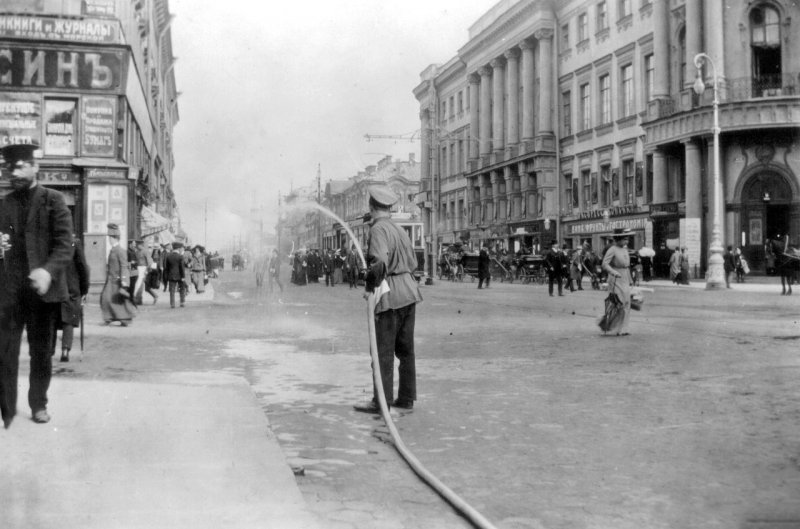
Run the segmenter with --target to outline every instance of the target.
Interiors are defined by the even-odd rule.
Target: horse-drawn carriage
[[[449,245],[442,248],[438,261],[437,268],[437,276],[439,280],[444,279],[452,281],[462,281],[464,274],[463,266],[461,263],[463,252],[461,245]]]
[[[516,269],[516,279],[525,284],[535,282],[542,285],[547,279],[547,274],[544,255],[521,255],[512,261]]]

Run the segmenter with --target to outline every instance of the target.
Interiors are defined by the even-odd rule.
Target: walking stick
[[[83,303],[81,303],[80,324],[80,352],[79,361],[82,362],[82,358],[84,347],[84,318]]]

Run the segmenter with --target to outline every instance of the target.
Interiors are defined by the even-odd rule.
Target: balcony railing
[[[756,77],[729,79],[727,83],[728,90],[727,97],[727,101],[741,101],[753,98],[800,95],[800,74],[796,73],[778,74],[764,75]]]

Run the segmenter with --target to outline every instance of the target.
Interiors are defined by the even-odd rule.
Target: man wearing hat
[[[3,160],[3,177],[10,180],[12,191],[0,204],[0,238],[3,242],[0,252],[0,361],[0,410],[5,428],[9,427],[16,413],[18,368],[22,331],[27,330],[31,362],[30,369],[28,400],[34,422],[45,423],[50,420],[47,410],[47,393],[51,379],[53,346],[62,302],[69,298],[65,274],[65,270],[72,258],[72,219],[62,194],[37,184],[38,166],[37,160],[38,146],[34,144],[11,144],[0,149]]]
[[[386,279],[390,290],[381,296],[375,307],[375,324],[380,374],[387,406],[411,409],[416,399],[416,384],[414,342],[415,307],[422,299],[413,273],[417,266],[417,260],[410,240],[405,231],[391,220],[390,208],[398,199],[386,185],[369,187],[371,223],[368,245],[368,268],[366,276],[366,292],[372,292]],[[374,397],[369,404],[353,406],[358,412],[380,413],[377,388],[374,388]],[[392,402],[393,388],[394,356],[399,360],[399,386],[397,399]]]
[[[107,264],[106,282],[100,296],[101,312],[105,325],[115,321],[120,322],[121,326],[126,327],[131,324],[135,309],[130,292],[131,277],[127,251],[120,246],[121,232],[117,224],[109,223],[107,233],[111,246],[108,257]]]
[[[170,298],[170,304],[171,308],[175,308],[175,294],[177,288],[180,299],[180,306],[184,308],[186,293],[186,269],[183,256],[183,244],[180,242],[174,242],[172,246],[172,251],[166,256],[164,266],[164,281],[168,283]]]
[[[549,294],[552,298],[554,294],[554,289],[553,287],[554,281],[557,282],[558,288],[558,295],[563,297],[563,288],[561,280],[564,274],[564,261],[563,254],[559,249],[557,240],[551,240],[551,248],[545,256],[545,264],[548,274],[548,284]]]

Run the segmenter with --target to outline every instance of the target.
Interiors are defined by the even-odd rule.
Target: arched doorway
[[[789,233],[791,224],[791,213],[792,191],[788,182],[778,173],[771,171],[763,171],[750,177],[744,186],[741,195],[742,210],[740,231],[738,243],[742,246],[745,254],[754,270],[764,270],[765,264],[765,255],[764,244],[767,239]]]

